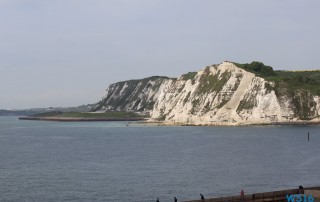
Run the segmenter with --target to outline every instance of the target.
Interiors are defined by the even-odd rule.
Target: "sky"
[[[260,61],[278,70],[320,69],[319,59],[320,35],[320,1],[314,0],[166,0],[0,0],[0,109],[17,109],[43,107],[64,107],[95,103],[99,101],[105,93],[106,88],[112,83],[130,79],[137,79],[157,75],[175,77],[190,71],[197,71],[208,65],[221,63],[226,60],[242,63],[248,63],[252,61]]]

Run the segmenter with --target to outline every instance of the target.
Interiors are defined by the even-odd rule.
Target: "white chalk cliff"
[[[107,88],[106,94],[99,103],[94,106],[94,111],[106,111],[110,110],[123,111],[141,111],[152,110],[155,102],[157,101],[159,94],[170,79],[166,77],[153,76],[155,77],[144,78],[146,79],[124,81],[112,84]]]
[[[275,82],[267,81],[263,78],[242,68],[237,67],[234,63],[228,62],[223,62],[222,64],[209,66],[198,72],[190,73],[183,75],[177,79],[171,79],[164,77],[153,77],[137,81],[130,81],[113,84],[108,88],[106,96],[97,104],[95,110],[137,110],[144,111],[149,110],[152,119],[162,121],[167,124],[213,125],[261,124],[266,123],[297,121],[303,120],[314,121],[319,121],[320,109],[320,97],[311,93],[307,90],[299,90],[295,91],[293,96],[289,93],[275,91]]]

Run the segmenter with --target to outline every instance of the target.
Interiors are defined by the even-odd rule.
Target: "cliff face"
[[[193,72],[183,75],[177,79],[170,79],[162,77],[150,78],[137,81],[130,81],[113,84],[108,88],[106,97],[100,103],[96,109],[132,110],[151,110],[151,119],[161,120],[168,124],[221,125],[252,124],[306,120],[319,120],[320,110],[320,97],[305,89],[288,90],[284,87],[279,87],[278,83],[259,77],[255,74],[238,67],[233,63],[225,62],[221,64],[209,66],[198,72]]]
[[[224,64],[207,67],[203,70],[197,73],[194,78],[186,80],[182,77],[162,90],[152,112],[152,118],[160,118],[168,122],[195,124],[217,124],[226,123],[230,124],[277,121],[285,121],[284,115],[292,114],[288,108],[282,108],[276,96],[274,91],[267,90],[265,86],[274,84],[268,82],[261,78],[254,75],[254,74],[237,67],[232,63],[224,62]]]
[[[153,76],[155,77],[144,78],[146,79],[124,81],[112,84],[107,88],[106,94],[98,104],[94,107],[93,111],[106,110],[129,111],[143,111],[152,110],[155,102],[157,101],[159,93],[162,89],[171,79],[165,77],[161,77]]]

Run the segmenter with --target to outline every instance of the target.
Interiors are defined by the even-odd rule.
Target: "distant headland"
[[[145,120],[146,116],[142,115],[132,112],[113,112],[101,113],[79,112],[65,112],[53,111],[51,112],[47,112],[38,114],[30,115],[32,116],[19,117],[19,120],[27,120],[48,121],[73,122],[88,121],[140,121]]]
[[[267,66],[260,62],[254,62],[246,64],[242,64],[226,61],[220,64],[207,66],[203,69],[197,72],[191,72],[182,75],[178,78],[171,78],[160,76],[155,76],[138,80],[132,80],[124,81],[112,84],[107,88],[105,97],[93,107],[92,111],[98,112],[113,111],[141,111],[150,113],[150,121],[157,122],[167,125],[229,125],[274,124],[284,125],[291,124],[316,124],[320,122],[320,70],[308,71],[274,71],[272,67]]]

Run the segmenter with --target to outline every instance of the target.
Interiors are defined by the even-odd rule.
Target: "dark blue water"
[[[161,201],[173,201],[174,195],[180,200],[198,199],[201,192],[206,197],[226,195],[238,195],[242,188],[247,193],[268,191],[291,188],[296,188],[301,184],[305,186],[313,186],[320,185],[320,126],[307,127],[279,126],[249,127],[159,127],[128,125],[122,122],[61,123],[57,122],[18,121],[16,117],[0,117],[0,201],[96,201],[133,202],[155,201],[158,196]],[[310,132],[311,141],[307,141],[306,132]]]

